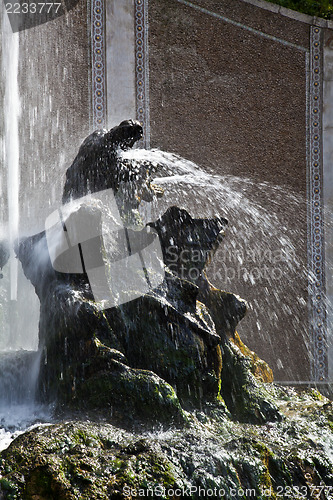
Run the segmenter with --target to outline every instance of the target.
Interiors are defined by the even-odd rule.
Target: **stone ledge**
[[[248,3],[263,9],[268,10],[275,13],[278,13],[280,9],[280,6],[276,4],[270,3],[263,0],[241,0],[244,1],[246,3]]]
[[[241,0],[244,2],[269,11],[274,13],[278,13],[284,16],[297,21],[333,30],[333,21],[320,18],[292,10],[264,0]]]
[[[284,16],[300,22],[311,24],[313,24],[313,16],[306,14],[293,10],[287,8],[282,6],[278,6],[279,8],[279,13]],[[264,2],[262,3],[267,3],[269,6],[269,2]]]

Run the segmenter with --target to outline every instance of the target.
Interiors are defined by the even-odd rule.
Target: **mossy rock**
[[[79,382],[77,386],[75,396],[70,403],[71,407],[77,409],[100,410],[104,415],[108,415],[115,420],[129,423],[135,421],[140,421],[147,424],[181,423],[185,423],[186,419],[174,389],[166,382],[151,371],[131,368],[116,360],[111,360],[109,370],[100,371]]]
[[[292,389],[268,384],[267,391],[284,418],[279,421],[263,425],[235,422],[220,404],[209,403],[200,410],[187,415],[188,423],[183,427],[170,426],[166,429],[148,430],[143,428],[129,429],[101,422],[72,421],[37,427],[17,437],[0,455],[0,497],[4,499],[37,500],[77,500],[136,499],[144,497],[170,499],[177,497],[198,500],[204,497],[214,498],[272,500],[282,498],[313,498],[317,486],[321,486],[321,500],[330,500],[333,481],[333,460],[329,452],[333,447],[333,434],[329,424],[332,413],[332,403],[325,398],[319,399],[313,391],[298,392]]]
[[[224,343],[222,349],[221,395],[233,417],[243,422],[262,423],[269,421],[277,421],[282,419],[281,415],[273,401],[271,396],[267,388],[268,384],[264,384],[253,375],[251,368],[253,365],[253,358],[244,355],[238,347],[233,342],[229,341]]]
[[[126,489],[152,488],[157,486],[172,487],[176,484],[176,478],[171,465],[163,454],[157,451],[147,439],[137,439],[132,435],[112,426],[71,422],[69,423],[37,428],[21,436],[2,454],[1,473],[6,474],[0,481],[1,498],[32,500],[70,500],[79,499],[86,500],[118,498],[127,498]]]
[[[105,418],[128,424],[139,421],[147,425],[158,422],[162,425],[166,423],[184,423],[186,419],[174,389],[165,381],[149,370],[136,369],[128,366],[126,358],[122,353],[103,344],[96,338],[89,343],[89,355],[82,369],[82,377],[76,377],[69,368],[65,376],[66,382],[63,386],[59,383],[60,396],[57,403],[59,409],[65,406],[73,410],[82,410],[90,412],[98,412]]]
[[[273,372],[267,363],[263,360],[258,357],[256,353],[250,350],[241,340],[237,332],[235,332],[234,336],[230,339],[238,348],[243,355],[250,359],[250,369],[252,374],[260,381],[266,383],[272,383],[274,380]]]
[[[173,386],[182,405],[187,409],[196,406],[200,406],[202,399],[214,399],[218,396],[221,361],[219,346],[220,338],[216,333],[214,324],[205,305],[195,300],[190,309],[183,301],[185,293],[183,289],[182,299],[178,295],[167,300],[162,297],[147,295],[122,306],[118,311],[110,310],[108,320],[113,330],[118,332],[118,338],[130,367],[152,371],[168,383]],[[177,301],[177,308],[172,302]],[[195,286],[191,284],[190,291]]]

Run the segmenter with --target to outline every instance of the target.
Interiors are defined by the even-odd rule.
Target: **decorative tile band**
[[[325,271],[323,213],[322,186],[322,35],[322,28],[312,26],[310,36],[310,64],[309,87],[309,154],[308,191],[309,217],[308,226],[309,230],[308,239],[309,298],[310,308],[310,316],[309,320],[313,345],[313,354],[311,370],[311,379],[316,382],[323,382],[328,380],[328,368],[325,291]]]
[[[149,101],[149,71],[148,48],[148,0],[135,0],[135,58],[136,90],[137,114],[137,118],[143,125],[144,135],[140,145],[146,148],[150,148]]]
[[[105,11],[104,0],[91,0],[91,52],[92,74],[92,117],[93,129],[105,128],[106,124],[106,90],[105,51]]]

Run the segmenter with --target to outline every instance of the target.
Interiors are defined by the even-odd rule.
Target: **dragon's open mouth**
[[[114,128],[109,131],[106,135],[107,140],[112,142],[113,145],[116,145],[122,149],[130,148],[139,140],[143,137],[143,129],[139,121],[133,120],[126,120],[121,122],[119,126]]]

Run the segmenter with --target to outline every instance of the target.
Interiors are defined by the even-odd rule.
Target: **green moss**
[[[294,419],[267,425],[240,424],[232,420],[223,410],[219,419],[217,403],[210,403],[211,412],[200,411],[207,419],[192,419],[192,425],[185,428],[171,427],[162,431],[129,431],[104,423],[72,422],[37,428],[19,436],[8,449],[1,453],[0,473],[7,476],[1,478],[0,485],[4,498],[32,500],[38,498],[64,500],[103,500],[123,498],[125,485],[144,494],[150,491],[150,497],[154,499],[153,491],[156,487],[170,489],[178,488],[185,484],[199,486],[206,489],[224,488],[226,492],[225,499],[230,497],[230,488],[250,488],[257,493],[255,497],[262,500],[274,500],[279,498],[277,487],[288,488],[305,484],[305,475],[311,476],[309,484],[331,484],[332,474],[331,462],[320,443],[324,438],[331,442],[328,434],[323,435],[322,417],[309,421],[300,413]],[[289,395],[293,394],[294,403],[304,404],[305,396],[284,388]],[[319,401],[314,405],[313,412],[317,415],[324,405]],[[167,493],[158,497],[169,499]],[[200,500],[195,493],[192,500]],[[313,399],[309,391],[309,400]],[[131,498],[140,498],[133,494]],[[289,436],[291,428],[293,437]]]
[[[19,489],[17,485],[13,482],[10,480],[6,478],[2,478],[1,480],[0,478],[0,491],[5,492],[6,496],[6,499],[11,500],[15,500],[19,498],[18,493],[19,493]]]
[[[86,444],[87,440],[87,436],[86,432],[82,429],[78,429],[74,435],[73,436],[75,442],[78,443],[83,442],[81,443]]]
[[[150,371],[134,369],[114,361],[114,369],[109,372],[101,372],[83,381],[77,389],[77,397],[75,404],[81,407],[94,408],[111,412],[114,418],[128,421],[138,420],[148,422],[157,422],[164,423],[168,421],[181,422],[186,420],[175,392],[171,386]]]
[[[255,378],[250,369],[251,361],[231,342],[223,344],[223,360],[221,378],[222,383],[221,388],[221,394],[229,410],[234,417],[242,422],[263,423],[266,421],[278,421],[282,418],[278,410],[273,401],[271,394],[266,390],[266,385]]]
[[[317,401],[324,401],[325,399],[325,398],[319,391],[315,389],[311,389],[311,391],[310,393],[312,398]]]
[[[162,481],[163,486],[168,487],[172,487],[175,483],[176,481],[173,473],[169,464],[166,463],[159,459],[155,458],[156,461],[153,463],[152,467],[152,471],[155,477]]]
[[[277,4],[290,9],[313,16],[322,18],[327,19],[331,19],[333,15],[333,4],[331,0],[267,0],[268,2]]]
[[[253,448],[257,450],[260,456],[263,465],[263,469],[260,475],[260,487],[261,491],[266,491],[270,493],[266,495],[263,494],[262,498],[268,500],[275,499],[276,495],[273,490],[272,480],[269,468],[269,460],[273,453],[261,442],[257,442],[253,444]]]
[[[240,351],[250,362],[249,367],[252,373],[258,380],[262,382],[267,383],[273,382],[274,379],[272,370],[271,369],[266,362],[262,360],[242,342],[237,332],[235,332],[234,337],[229,340],[236,345]]]
[[[52,500],[54,497],[54,491],[53,487],[54,485],[52,476],[54,475],[48,467],[36,467],[31,473],[27,479],[27,484],[25,490],[25,495],[27,500],[31,500],[35,498],[42,498],[46,500]]]

